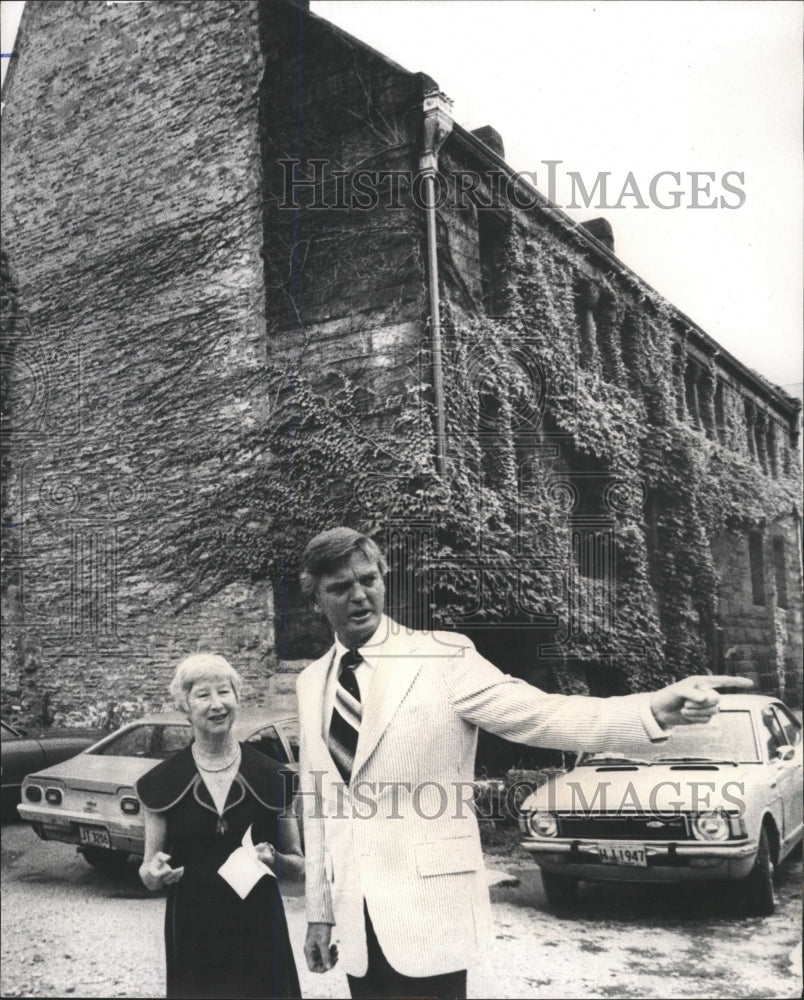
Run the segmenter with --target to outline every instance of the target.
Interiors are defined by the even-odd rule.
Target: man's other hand
[[[332,925],[325,923],[309,923],[304,948],[305,955],[309,969],[313,972],[322,973],[331,969],[337,961],[337,950],[330,947],[330,941]]]
[[[722,687],[737,688],[743,690],[753,687],[753,682],[748,678],[723,675],[704,675],[689,677],[653,693],[651,700],[651,709],[656,720],[663,729],[678,725],[707,723],[719,710],[720,696],[715,688]]]

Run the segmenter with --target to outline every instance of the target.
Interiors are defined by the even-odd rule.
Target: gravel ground
[[[549,912],[534,865],[516,846],[499,845],[487,852],[488,867],[513,877],[492,889],[496,928],[485,962],[469,972],[470,997],[549,998],[784,998],[801,996],[801,973],[790,960],[798,959],[801,937],[801,860],[787,861],[778,876],[778,914],[762,920],[738,914],[723,893],[695,893],[677,888],[583,886],[578,907],[570,916],[559,917]],[[2,997],[163,997],[162,923],[164,899],[149,896],[139,883],[134,864],[114,875],[92,869],[67,845],[40,842],[24,824],[4,823],[2,842]],[[307,972],[301,951],[305,925],[299,888],[286,897],[286,911],[305,998],[348,997],[344,975],[337,970],[321,977]]]

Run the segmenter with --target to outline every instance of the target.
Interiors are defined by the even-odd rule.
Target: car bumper
[[[545,870],[589,881],[617,881],[652,882],[699,881],[718,879],[738,879],[747,876],[752,869],[758,850],[758,842],[749,840],[731,844],[723,843],[687,842],[639,842],[639,846],[644,848],[647,862],[645,866],[601,863],[597,841],[580,840],[566,841],[550,841],[527,838],[520,842],[523,848],[531,853],[539,866]]]
[[[104,830],[108,833],[110,848],[114,850],[140,855],[144,854],[144,834],[142,829],[133,828],[128,824],[99,815],[87,815],[65,812],[55,815],[51,812],[23,802],[16,807],[21,819],[31,824],[36,834],[43,840],[53,840],[82,846],[92,846],[82,842],[80,828],[82,827],[94,830]]]

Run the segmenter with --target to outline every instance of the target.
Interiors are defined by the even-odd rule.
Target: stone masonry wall
[[[161,538],[165,525],[182,519],[188,497],[201,494],[226,472],[225,458],[203,461],[204,441],[224,442],[262,401],[231,392],[230,380],[265,359],[257,89],[263,68],[255,2],[182,3],[163,0],[136,4],[28,2],[18,37],[19,57],[3,97],[3,240],[18,291],[13,335],[4,334],[4,361],[13,372],[12,421],[3,443],[13,471],[4,512],[12,536],[5,572],[4,713],[23,720],[84,718],[123,704],[129,712],[162,703],[176,658],[198,648],[218,649],[246,675],[248,698],[261,698],[272,663],[271,595],[267,586],[232,586],[223,593],[207,596],[200,586],[181,593],[169,582],[172,554]]]
[[[728,671],[751,677],[760,691],[779,694],[795,705],[801,705],[801,678],[802,586],[800,564],[797,557],[797,530],[792,518],[785,518],[762,531],[758,531],[752,557],[748,532],[734,532],[716,539],[713,548],[720,576],[719,597],[719,618],[723,633],[723,658]],[[785,555],[780,562],[778,553],[779,542]]]
[[[423,91],[432,82],[422,75],[406,71],[322,20],[280,3],[261,7],[261,28],[267,71],[261,90],[261,140],[264,159],[264,211],[267,336],[271,355],[324,392],[348,377],[361,397],[367,419],[391,420],[420,378],[418,353],[427,315],[423,213],[412,204],[410,181],[401,181],[396,192],[375,180],[382,171],[417,171]],[[292,586],[277,614],[277,654],[289,678],[275,682],[290,697],[294,673],[314,650],[328,645],[328,630],[319,627]],[[352,483],[334,483],[334,488],[352,489]],[[302,182],[291,189],[288,178]],[[282,163],[297,160],[297,169]]]

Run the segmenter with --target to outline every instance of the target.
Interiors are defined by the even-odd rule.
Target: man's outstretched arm
[[[690,677],[654,692],[606,698],[578,695],[549,694],[532,685],[504,674],[477,652],[467,639],[467,645],[440,673],[454,709],[467,721],[510,740],[536,746],[574,751],[608,750],[637,753],[647,742],[665,739],[672,726],[707,722],[719,710],[718,686],[744,690],[753,686],[749,679],[718,675]]]

